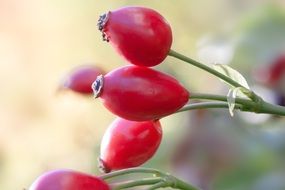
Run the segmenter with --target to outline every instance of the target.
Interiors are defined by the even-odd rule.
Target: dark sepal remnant
[[[105,41],[109,42],[109,38],[106,34],[104,30],[106,24],[109,18],[110,12],[109,10],[109,12],[102,15],[99,16],[101,17],[99,17],[97,25],[99,30],[101,31],[103,39],[103,41]]]
[[[96,79],[92,84],[91,87],[93,91],[94,96],[95,98],[99,97],[102,91],[104,80],[104,79],[103,75],[99,75]]]
[[[110,173],[111,171],[111,170],[101,158],[98,158],[99,166],[100,171],[104,173]]]

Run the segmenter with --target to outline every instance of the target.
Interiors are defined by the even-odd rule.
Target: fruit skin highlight
[[[172,33],[171,28],[167,21],[157,12],[149,8],[130,6],[111,11],[101,16],[98,22],[99,29],[102,33],[104,40],[110,42],[117,52],[125,58],[129,63],[140,66],[151,67],[160,64],[167,56],[172,44]]]

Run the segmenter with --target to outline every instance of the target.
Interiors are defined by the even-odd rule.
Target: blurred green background
[[[97,163],[100,141],[105,130],[115,117],[102,106],[99,101],[70,92],[58,93],[57,89],[62,78],[73,68],[80,65],[93,63],[108,71],[125,64],[124,60],[116,54],[110,45],[104,42],[96,25],[99,15],[107,11],[130,5],[140,5],[152,8],[161,13],[171,24],[174,37],[172,48],[191,57],[207,64],[218,63],[229,64],[244,74],[252,87],[256,82],[252,73],[257,67],[267,65],[285,49],[285,2],[281,0],[277,1],[263,0],[202,0],[198,1],[190,0],[173,1],[111,0],[102,1],[96,0],[60,0],[0,0],[0,165],[0,190],[20,190],[29,186],[37,176],[48,170],[60,168],[68,168],[98,174]],[[185,180],[205,189],[234,190],[264,190],[285,190],[285,120],[281,118],[236,113],[232,119],[227,110],[211,110],[176,114],[163,119],[164,138],[159,150],[153,159],[146,163],[145,167],[152,167],[170,172]],[[160,65],[155,68],[173,75],[178,79],[192,92],[199,92],[227,94],[227,87],[217,79],[200,70],[169,57]],[[254,87],[271,100],[275,89],[265,89],[260,85]]]

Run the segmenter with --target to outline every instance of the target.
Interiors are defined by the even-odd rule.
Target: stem
[[[267,102],[263,101],[260,108],[259,113],[273,114],[274,115],[285,116],[285,107],[277,105],[274,105]]]
[[[248,111],[258,113],[264,113],[285,116],[285,107],[280,106],[271,104],[263,100],[257,95],[253,92],[250,91],[250,93],[246,95],[252,100],[241,99],[243,98],[236,98],[236,103],[240,103],[243,107],[243,111]],[[168,54],[171,56],[188,63],[208,72],[221,79],[233,86],[236,87],[242,87],[246,89],[246,88],[232,79],[210,67],[190,58],[179,53],[173,50],[170,50]],[[196,96],[192,94],[192,99],[206,99],[223,101],[227,101],[226,97],[215,95],[210,95],[196,94]],[[182,108],[182,111],[193,109],[206,108],[222,107],[222,108],[226,106],[224,105],[219,105],[215,103],[213,103],[206,105],[207,104],[190,105],[186,107],[188,108]]]
[[[123,175],[134,173],[146,173],[151,174],[155,176],[162,176],[166,174],[164,174],[158,170],[149,168],[127,168],[129,169],[125,169],[117,171],[116,171],[106,174],[100,176],[100,178],[102,178],[104,180],[112,178]]]
[[[198,188],[192,186],[180,180],[178,180],[174,183],[176,183],[176,186],[172,187],[172,188],[184,190],[198,190]],[[154,185],[147,189],[148,190],[153,190],[164,187],[168,187],[167,182],[162,182],[164,181],[160,182]]]
[[[160,182],[154,185],[147,189],[148,190],[153,190],[163,187],[165,187],[165,182],[161,181],[163,182]]]
[[[248,111],[258,113],[272,114],[273,115],[285,116],[285,107],[283,106],[275,105],[267,102],[260,99],[260,102],[254,102],[254,101],[242,98],[236,98],[235,101],[238,105],[239,104],[237,108],[242,110],[243,111]],[[220,101],[227,102],[227,96],[208,94],[196,93],[192,93],[190,97],[190,99],[196,99],[215,100]],[[194,105],[194,104],[187,105],[178,111],[178,112],[183,111],[194,109],[205,108],[215,108],[215,103],[212,103],[208,105],[206,104],[204,105],[200,103],[200,105],[198,104]],[[219,105],[217,105],[217,108],[219,108]],[[221,109],[224,106],[220,106]]]
[[[164,187],[170,187],[178,189],[187,190],[198,190],[198,189],[191,185],[167,173],[164,173],[160,171],[155,169],[143,168],[128,168],[130,169],[125,169],[117,171],[107,174],[101,175],[100,178],[104,180],[116,177],[133,173],[145,173],[152,174],[160,177],[146,178],[141,179],[137,180],[134,180],[116,183],[112,184],[111,186],[113,190],[118,190],[133,187],[147,185],[149,185],[158,184],[151,187],[152,188],[157,187],[155,188]]]
[[[196,93],[192,93],[190,97],[190,99],[197,99],[214,100],[226,102],[228,101],[227,98],[227,96],[222,95],[208,94]],[[247,99],[243,98],[236,98],[235,101],[236,103],[241,104],[247,107],[252,107],[256,106],[257,103],[252,101],[252,100]]]
[[[168,54],[168,55],[176,58],[180,60],[188,63],[199,68],[216,76],[234,87],[240,87],[244,89],[247,89],[247,93],[243,93],[247,96],[252,100],[257,103],[260,99],[260,97],[256,94],[250,90],[249,90],[245,87],[229,77],[223,74],[208,66],[190,58],[177,52],[173,50],[170,50]]]
[[[173,188],[175,188],[183,190],[199,190],[199,188],[193,186],[175,177],[176,180],[175,185]]]
[[[195,103],[187,104],[182,108],[175,113],[177,113],[186,111],[191,110],[200,109],[217,108],[228,108],[228,103],[224,102],[202,102],[200,103]],[[236,104],[235,107],[235,109],[242,109],[242,105]]]
[[[148,185],[153,185],[147,190],[153,190],[162,187],[171,187],[176,189],[187,190],[198,190],[197,188],[175,177],[167,174],[164,174],[166,175],[162,178],[163,177],[150,178],[146,178],[137,180],[133,180],[119,183],[112,184],[111,186],[113,190],[119,190],[128,188],[132,187]]]
[[[190,95],[190,99],[198,99],[213,100],[222,101],[226,102],[227,101],[227,97],[223,95],[210,94],[198,93],[191,93]]]
[[[170,50],[168,54],[168,55],[176,58],[183,61],[195,66],[212,74],[225,81],[235,87],[243,87],[243,86],[225,75],[215,70],[208,66],[190,58],[179,53],[173,50]]]
[[[112,184],[112,190],[117,190],[133,187],[146,185],[150,185],[158,183],[162,181],[163,179],[160,177],[156,177],[158,178],[147,178],[136,180],[127,181],[119,183]]]

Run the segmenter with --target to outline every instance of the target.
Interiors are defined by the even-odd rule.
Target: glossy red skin
[[[96,66],[92,65],[86,65],[75,68],[71,73],[70,73],[67,75],[63,82],[63,87],[79,93],[82,94],[91,95],[93,92],[91,87],[92,83],[96,80],[97,76],[98,76],[105,73],[103,70]]]
[[[139,166],[144,163],[148,160],[154,155],[160,144],[162,136],[162,131],[161,126],[159,121],[149,121],[139,122],[126,120],[121,118],[117,118],[109,127],[106,131],[103,137],[101,144],[100,158],[103,162],[105,171],[108,172],[112,170],[116,170],[121,169]]]
[[[189,92],[175,79],[169,75],[163,73],[146,67],[131,66],[131,65],[116,69],[104,76],[104,84],[102,92],[100,95],[101,100],[106,108],[117,116],[130,120],[137,121],[145,121],[159,119],[175,112],[186,104],[189,99]]]
[[[120,9],[109,12],[108,20],[103,30],[107,38],[111,43],[114,48],[130,63],[141,66],[146,66],[148,67],[156,65],[162,62],[166,58],[171,47],[172,41],[172,32],[170,26],[164,18],[157,12],[151,9],[143,7],[125,7]]]
[[[38,178],[36,180],[31,186],[28,190],[111,190],[111,189],[108,184],[99,178],[95,176],[93,176],[79,172],[70,170],[56,170],[45,173]]]

